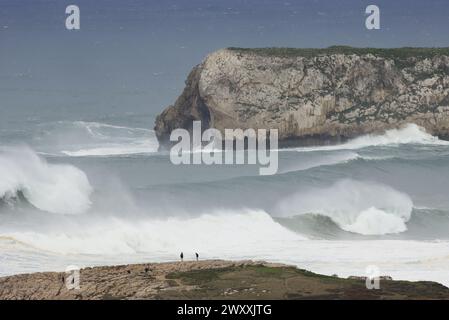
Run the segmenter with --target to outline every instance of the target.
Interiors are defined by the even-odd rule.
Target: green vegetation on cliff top
[[[306,57],[313,57],[321,55],[338,54],[342,54],[349,55],[353,54],[360,55],[370,54],[386,58],[397,59],[406,59],[411,57],[430,58],[437,55],[445,55],[449,56],[449,47],[439,48],[418,48],[414,47],[392,48],[359,48],[347,46],[333,46],[326,48],[274,48],[276,47],[268,48],[242,48],[230,47],[229,50],[245,53],[250,53],[268,56],[293,57],[297,56]]]
[[[309,271],[286,266],[273,267],[260,264],[261,265],[242,265],[213,269],[200,269],[183,272],[173,272],[166,275],[166,279],[175,283],[181,287],[186,285],[194,287],[189,290],[178,291],[172,290],[166,290],[159,292],[158,299],[245,299],[353,299],[447,299],[449,289],[437,283],[427,282],[415,282],[382,280],[380,290],[367,290],[365,279],[347,279],[317,274]]]

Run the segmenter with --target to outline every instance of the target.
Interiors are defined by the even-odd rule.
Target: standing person
[[[197,253],[195,253],[196,259],[197,262],[199,259],[199,254]]]
[[[181,252],[180,257],[180,258],[182,262],[184,257],[183,253],[184,252]]]

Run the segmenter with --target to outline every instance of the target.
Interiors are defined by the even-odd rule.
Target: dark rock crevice
[[[201,65],[194,68],[189,75],[186,81],[186,86],[183,92],[174,105],[170,106],[161,113],[156,119],[155,130],[157,138],[162,146],[170,144],[170,135],[172,131],[178,128],[182,128],[191,131],[192,127],[193,121],[201,121],[202,125],[202,130],[206,130],[209,126],[211,121],[211,116],[208,108],[199,93],[199,88],[198,88],[201,69]]]

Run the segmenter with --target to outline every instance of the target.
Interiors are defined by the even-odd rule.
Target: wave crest
[[[383,146],[405,144],[443,145],[449,145],[449,141],[440,140],[439,138],[431,135],[425,131],[425,129],[415,124],[409,124],[404,127],[405,128],[388,130],[383,135],[376,135],[372,134],[359,137],[340,145],[315,147],[296,148],[292,150],[304,152],[313,151],[351,150],[360,149],[368,147]]]
[[[211,213],[195,217],[173,217],[165,219],[155,218],[149,218],[132,221],[110,217],[95,221],[91,221],[86,225],[66,228],[44,233],[35,231],[9,232],[2,235],[15,239],[23,243],[32,245],[42,250],[66,254],[124,254],[165,252],[175,256],[182,250],[199,250],[213,255],[218,253],[223,257],[227,252],[231,255],[238,251],[247,250],[248,254],[254,255],[260,248],[276,247],[276,242],[304,240],[307,239],[287,229],[273,220],[269,214],[261,210],[241,209],[243,210],[216,210]]]
[[[91,203],[89,198],[92,191],[92,188],[85,174],[77,168],[70,165],[50,164],[38,156],[31,149],[24,147],[19,148],[7,148],[0,151],[0,175],[2,178],[0,181],[0,198],[5,202],[10,202],[15,199],[25,198],[32,205],[41,210],[53,213],[72,214],[76,214],[84,212],[89,209]]]
[[[366,235],[380,235],[403,232],[407,230],[406,222],[410,219],[413,207],[413,203],[409,196],[394,189],[388,186],[371,182],[360,182],[348,179],[337,182],[331,187],[320,189],[315,189],[298,193],[280,202],[277,207],[277,213],[281,216],[293,216],[313,213],[327,216],[331,219],[343,230]]]

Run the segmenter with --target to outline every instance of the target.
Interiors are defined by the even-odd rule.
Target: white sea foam
[[[19,190],[29,202],[38,209],[54,213],[71,214],[75,214],[84,212],[89,208],[91,203],[89,199],[92,189],[86,176],[82,171],[70,165],[50,164],[40,158],[31,149],[24,147],[18,148],[3,148],[0,152],[0,198],[5,200],[17,197]]]
[[[381,235],[393,233],[399,233],[407,230],[406,222],[410,219],[413,207],[413,203],[409,196],[388,186],[372,182],[362,182],[351,180],[342,180],[330,187],[324,188],[318,188],[300,192],[283,200],[278,204],[277,213],[282,216],[292,216],[311,213],[325,215],[332,219],[338,226],[344,230],[365,235]]]
[[[99,156],[124,155],[135,154],[152,153],[157,152],[159,145],[154,131],[148,129],[119,126],[95,122],[76,121],[74,122],[64,121],[40,125],[39,134],[36,142],[39,152],[46,154],[71,156],[76,157]]]
[[[157,148],[154,147],[153,142],[149,140],[150,141],[134,142],[127,144],[114,144],[112,143],[107,146],[101,147],[94,147],[76,150],[77,151],[72,151],[64,150],[60,152],[66,155],[74,157],[99,156],[125,155],[137,154],[150,153],[156,152]]]
[[[353,223],[348,224],[343,226],[344,230],[367,235],[379,235],[397,233],[403,232],[407,230],[405,223],[405,219],[399,215],[385,211],[379,209],[375,207],[371,207],[367,209],[360,212]]]
[[[175,253],[181,250],[191,248],[204,251],[214,251],[220,248],[234,248],[240,246],[256,249],[261,245],[268,246],[279,241],[303,240],[305,238],[287,229],[276,222],[265,211],[257,210],[242,209],[241,211],[229,211],[223,210],[191,218],[174,217],[166,219],[148,219],[132,221],[110,217],[105,218],[100,221],[91,221],[85,225],[78,225],[74,228],[62,230],[58,228],[51,232],[40,233],[35,231],[11,232],[2,232],[2,236],[9,237],[41,249],[64,254],[74,253],[93,254],[115,254],[147,252],[168,252]]]
[[[319,151],[348,150],[352,150],[376,146],[384,146],[406,144],[442,145],[449,145],[449,141],[440,140],[439,138],[431,135],[426,132],[425,129],[420,127],[415,124],[409,124],[401,129],[397,129],[387,130],[383,135],[367,135],[351,140],[346,143],[338,145],[329,146],[309,147],[289,149],[290,150],[298,151],[302,152]]]
[[[209,239],[198,247],[190,247],[194,242],[178,243],[173,249],[178,251],[165,251],[166,244],[163,251],[156,251],[126,254],[126,253],[109,255],[107,251],[92,255],[82,255],[71,252],[67,254],[54,254],[50,252],[37,250],[12,238],[0,238],[0,257],[7,257],[0,265],[0,276],[22,273],[45,271],[64,271],[67,265],[73,264],[83,267],[98,265],[113,265],[135,263],[170,261],[176,260],[179,256],[179,251],[183,251],[187,260],[194,259],[194,252],[200,252],[200,259],[225,259],[234,260],[251,259],[291,264],[315,272],[329,275],[336,274],[340,277],[347,277],[351,275],[366,276],[366,268],[369,264],[378,266],[382,275],[391,275],[395,280],[428,281],[437,281],[449,287],[449,279],[447,272],[449,266],[448,241],[432,242],[428,241],[378,240],[354,241],[298,240],[291,238],[276,236],[277,241],[254,243],[247,247],[247,241],[236,245],[233,241],[220,244],[217,240],[209,243]],[[164,242],[159,240],[159,245]]]

